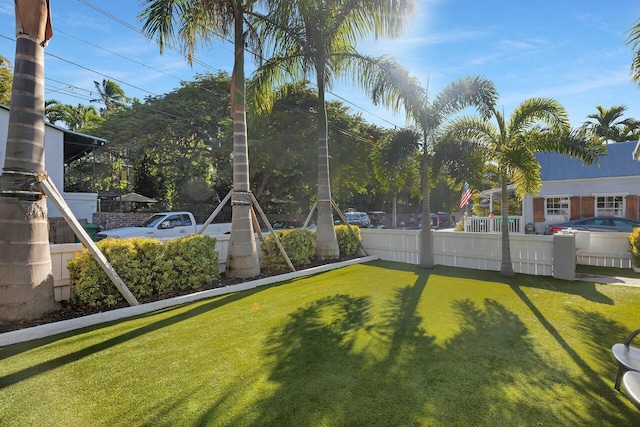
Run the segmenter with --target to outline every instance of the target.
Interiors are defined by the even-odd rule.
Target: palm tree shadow
[[[562,280],[546,276],[534,276],[523,274],[516,274],[514,278],[509,278],[501,277],[497,271],[456,268],[441,266],[436,266],[430,273],[450,277],[461,278],[501,283],[511,286],[515,284],[520,287],[526,287],[553,291],[555,292],[580,296],[586,300],[609,305],[613,305],[614,301],[606,295],[599,292],[596,283],[577,280],[573,281]]]
[[[393,296],[378,311],[369,298],[339,294],[317,300],[293,312],[282,326],[272,330],[266,343],[265,357],[271,365],[269,380],[277,384],[273,393],[252,404],[251,411],[256,417],[248,421],[240,415],[227,425],[317,425],[320,419],[333,425],[413,425],[427,421],[433,424],[466,425],[517,425],[530,418],[521,418],[519,414],[535,414],[547,425],[562,425],[566,423],[565,413],[573,410],[550,412],[544,403],[525,398],[532,386],[539,393],[556,393],[558,384],[588,387],[575,382],[567,371],[539,355],[528,330],[518,316],[495,300],[487,299],[480,305],[470,300],[455,300],[451,306],[451,316],[457,319],[458,332],[441,344],[428,330],[438,330],[440,319],[425,319],[417,313],[428,313],[425,290],[429,288],[430,271],[417,269],[417,279],[413,285],[395,288]],[[603,406],[599,406],[586,414],[571,413],[576,423],[589,423],[593,414],[614,425],[624,419],[614,414],[607,414]],[[201,424],[217,418],[216,411],[223,406],[215,405],[200,420]],[[512,399],[513,392],[506,389],[522,395],[519,399]],[[230,393],[228,399],[238,398]]]

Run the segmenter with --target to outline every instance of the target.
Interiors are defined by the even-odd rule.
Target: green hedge
[[[335,226],[335,230],[341,258],[352,257],[360,254],[360,243],[362,240],[359,227],[352,226],[351,229],[355,232],[356,236],[351,233],[347,225],[339,225]]]
[[[135,297],[139,299],[153,295],[162,295],[175,290],[184,289],[196,289],[218,280],[220,276],[216,240],[208,236],[196,235],[181,239],[177,239],[164,243],[156,239],[141,238],[121,239],[106,239],[96,244]],[[68,265],[72,287],[72,303],[78,305],[87,305],[93,307],[112,307],[125,300],[115,286],[93,258],[86,248],[74,258],[68,261]]]
[[[640,228],[635,228],[630,234],[629,240],[631,246],[632,258],[633,266],[640,268]]]
[[[291,229],[278,232],[278,237],[290,260],[294,267],[305,265],[310,263],[316,251],[316,246],[315,233],[308,230],[298,229]],[[285,272],[290,271],[285,259],[279,249],[273,236],[268,234],[265,238],[265,244],[263,247],[263,257],[262,261],[264,268],[271,272]]]

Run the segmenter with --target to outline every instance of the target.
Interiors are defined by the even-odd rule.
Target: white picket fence
[[[482,270],[499,271],[501,262],[501,235],[496,233],[459,232],[433,230],[434,264]],[[380,259],[417,265],[420,261],[420,230],[361,229],[363,244],[369,255],[377,255]],[[510,234],[510,243],[512,263],[515,272],[533,275],[553,276],[554,237],[545,235]],[[576,264],[624,268],[631,268],[631,257],[628,233],[588,233],[588,243],[580,243],[576,252]],[[70,278],[66,262],[82,249],[81,243],[50,245],[53,269],[55,296],[57,301],[70,299]],[[225,271],[228,248],[229,235],[217,237],[217,247],[219,251],[220,271]]]
[[[464,232],[489,233],[501,233],[502,218],[498,216],[490,217],[472,217],[464,217]],[[509,232],[521,234],[525,232],[523,224],[523,216],[508,216],[508,224]]]

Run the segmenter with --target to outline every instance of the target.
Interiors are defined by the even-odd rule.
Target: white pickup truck
[[[108,238],[119,238],[142,237],[165,239],[170,239],[179,237],[183,237],[198,233],[202,226],[197,224],[192,213],[184,211],[185,212],[162,212],[154,214],[139,225],[134,227],[117,228],[99,232],[95,235],[95,240],[98,241]],[[212,223],[206,228],[202,234],[212,236],[217,236],[231,233],[231,223]]]

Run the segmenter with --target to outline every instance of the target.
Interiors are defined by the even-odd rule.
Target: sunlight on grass
[[[298,280],[188,304],[139,317],[45,339],[0,348],[0,425],[205,425],[228,426],[251,425],[297,426],[384,425],[633,425],[639,414],[613,386],[615,367],[609,348],[640,325],[640,289],[520,275],[506,281],[496,273],[440,267],[425,271],[409,265],[379,261],[344,268]]]

